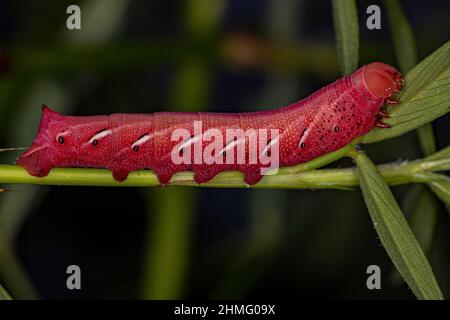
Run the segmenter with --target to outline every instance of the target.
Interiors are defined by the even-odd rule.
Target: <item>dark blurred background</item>
[[[392,264],[376,236],[359,190],[347,191],[270,190],[162,188],[43,187],[15,185],[12,192],[0,194],[0,281],[15,298],[90,299],[252,298],[413,299],[412,293],[395,275]],[[61,113],[79,115],[167,111],[216,111],[233,112],[259,110],[281,106],[300,99],[340,77],[335,44],[330,1],[272,0],[178,0],[162,1],[115,0],[47,1],[0,1],[0,147],[28,147],[38,129],[41,104],[45,103]],[[450,1],[402,1],[403,9],[412,26],[418,46],[419,61],[448,41]],[[382,1],[358,1],[361,43],[360,65],[377,60],[396,65],[389,25]],[[435,200],[436,219],[433,223],[433,242],[427,253],[445,296],[450,294],[449,222],[444,206]],[[370,157],[378,163],[422,157],[415,131],[404,136],[365,147]],[[369,30],[365,27],[366,7],[377,3],[382,9],[382,30]],[[438,149],[449,145],[449,115],[433,122]],[[82,274],[82,290],[67,290],[66,267],[79,264]],[[368,290],[366,268],[371,264],[379,265],[382,272],[382,290]],[[66,8],[73,3],[81,7],[81,30],[68,30]],[[393,187],[398,202],[404,204],[418,186]],[[1,153],[1,163],[13,163],[19,152]],[[333,166],[349,166],[351,162],[344,159]]]

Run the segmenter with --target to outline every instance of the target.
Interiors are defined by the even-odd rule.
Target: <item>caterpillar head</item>
[[[55,161],[64,162],[64,158],[71,157],[72,150],[70,140],[66,136],[65,128],[67,128],[67,117],[64,116],[52,110],[45,105],[42,105],[42,115],[39,130],[37,135],[31,146],[20,156],[16,163],[24,168],[32,175],[41,177],[46,176],[54,165]]]
[[[351,78],[353,83],[359,90],[363,90],[369,93],[373,98],[386,100],[401,90],[403,86],[404,79],[400,72],[390,65],[378,62],[374,62],[364,66],[354,73]]]

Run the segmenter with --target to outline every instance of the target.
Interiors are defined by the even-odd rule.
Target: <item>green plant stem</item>
[[[357,186],[359,182],[355,169],[351,168],[343,169],[331,169],[313,170],[295,173],[286,173],[283,167],[278,174],[264,177],[259,183],[251,186],[245,184],[242,173],[235,171],[222,172],[209,182],[200,185],[194,182],[194,172],[179,172],[171,180],[170,185],[176,185],[202,187],[251,188],[279,188],[302,189],[344,189]],[[22,167],[13,165],[0,165],[0,183],[7,184],[67,185],[85,186],[148,187],[160,185],[153,171],[143,170],[132,172],[126,181],[122,182],[115,181],[110,172],[104,169],[60,168],[53,168],[48,176],[42,178],[30,176]],[[432,160],[425,159],[408,162],[386,164],[377,166],[383,177],[388,184],[393,185],[412,183],[431,183],[435,177],[429,172],[450,170],[450,159]]]

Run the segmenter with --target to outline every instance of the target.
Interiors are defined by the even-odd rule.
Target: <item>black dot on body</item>
[[[138,146],[137,145],[133,147],[133,151],[136,152],[139,150]]]
[[[96,139],[94,139],[92,143],[94,147],[98,145],[98,140]]]
[[[334,129],[335,132],[339,132],[340,130],[341,129],[337,126],[335,126]]]
[[[301,148],[305,148],[306,145],[303,141],[300,145]]]
[[[64,144],[64,138],[61,136],[58,137],[58,141],[60,144]]]

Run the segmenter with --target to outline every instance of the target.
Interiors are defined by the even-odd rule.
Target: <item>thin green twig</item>
[[[279,188],[302,189],[344,189],[358,186],[359,182],[354,167],[344,169],[329,169],[315,170],[293,173],[282,170],[276,175],[265,176],[258,184],[248,186],[244,181],[242,173],[235,171],[222,172],[207,183],[198,184],[194,181],[194,172],[180,172],[173,176],[170,185],[176,185],[200,187],[231,188]],[[103,169],[63,168],[53,168],[48,176],[42,178],[30,176],[22,167],[13,165],[0,165],[0,183],[7,184],[65,185],[84,186],[136,187],[150,187],[159,185],[156,175],[151,170],[143,170],[132,172],[126,181],[120,182],[114,180],[110,171]],[[387,183],[391,185],[395,185],[420,182],[425,183],[430,182],[424,173],[438,171],[450,170],[450,159],[432,160],[423,160],[378,165],[379,169]]]

